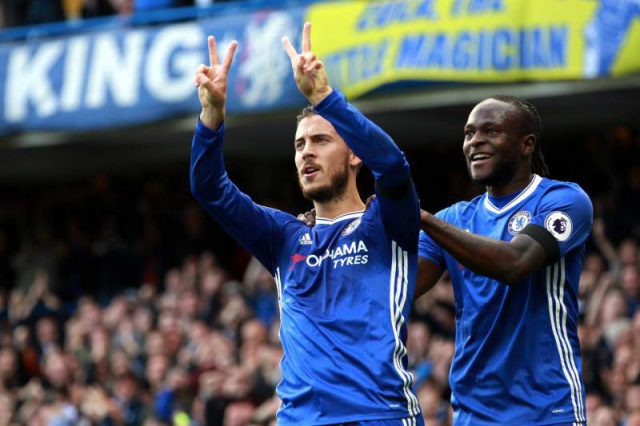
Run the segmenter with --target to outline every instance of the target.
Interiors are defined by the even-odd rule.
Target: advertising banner
[[[287,35],[293,40],[299,40],[303,19],[304,7],[227,16],[222,19],[197,20],[160,26],[105,31],[0,46],[0,133],[26,130],[93,129],[148,122],[194,113],[200,108],[193,80],[198,64],[208,63],[207,35],[215,35],[222,55],[232,40],[238,40],[239,46],[229,78],[228,111],[232,113],[262,111],[304,105],[304,98],[299,95],[292,77],[290,62],[281,44],[282,35]]]
[[[482,82],[501,82],[578,79],[617,76],[640,72],[640,0],[388,0],[384,1],[319,3],[308,7],[307,17],[314,25],[314,50],[327,64],[333,82],[353,98],[385,84],[403,81]]]
[[[197,66],[208,61],[206,36],[214,34],[223,53],[233,38],[240,42],[230,73],[228,107],[230,113],[249,113],[304,106],[305,101],[295,88],[288,59],[281,45],[281,37],[287,34],[297,45],[304,21],[312,21],[312,50],[326,63],[332,84],[353,98],[387,85],[402,85],[408,82],[485,83],[554,80],[572,80],[621,76],[640,72],[640,0],[385,0],[369,1],[322,2],[257,12],[240,11],[219,17],[150,26],[114,28],[39,40],[0,44],[0,134],[29,130],[87,130],[143,123],[197,113],[199,106],[192,80]]]

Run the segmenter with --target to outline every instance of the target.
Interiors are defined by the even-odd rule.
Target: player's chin
[[[471,163],[468,163],[468,168],[469,174],[473,182],[479,184],[486,184],[491,181],[494,174],[494,169],[488,164],[484,164],[480,165]]]
[[[491,183],[493,175],[492,170],[483,170],[485,169],[479,170],[472,168],[474,167],[469,167],[469,172],[471,179],[474,183],[483,185],[487,185]]]
[[[299,180],[300,186],[303,190],[313,190],[314,187],[316,187],[320,186],[320,183],[318,179],[313,178],[309,178],[303,175],[302,175]]]
[[[299,181],[300,187],[304,196],[309,199],[309,195],[313,194],[315,192],[315,188],[317,184],[313,182],[309,182],[304,176],[302,177],[301,177]]]
[[[314,183],[304,185],[306,184],[301,185],[303,196],[307,199],[314,201],[325,201],[330,198],[331,188],[327,185],[323,185],[319,183]]]
[[[304,196],[308,198],[313,198],[315,194],[319,192],[323,192],[321,186],[316,184],[307,184],[302,186],[302,191]]]

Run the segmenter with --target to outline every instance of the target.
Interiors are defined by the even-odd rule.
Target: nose
[[[471,148],[476,148],[486,143],[486,142],[481,132],[475,132],[472,137],[471,139],[465,139],[463,146],[463,150],[466,154]]]
[[[482,132],[475,132],[472,138],[469,142],[471,146],[475,147],[481,144],[485,143],[484,133]]]
[[[313,145],[309,140],[307,143],[306,142],[302,151],[302,159],[306,161],[309,158],[315,158],[316,155],[315,150],[313,147]]]

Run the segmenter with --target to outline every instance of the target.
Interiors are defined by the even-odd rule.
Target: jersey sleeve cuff
[[[543,227],[535,224],[529,224],[519,233],[521,233],[529,236],[541,245],[545,253],[545,267],[553,264],[560,258],[560,252],[558,242],[552,234]]]
[[[345,101],[344,96],[340,91],[334,88],[330,94],[326,97],[319,103],[312,108],[317,112],[321,114],[328,109],[337,102],[341,100]]]
[[[198,116],[196,127],[196,132],[201,136],[206,139],[215,139],[223,137],[225,132],[225,122],[222,123],[217,131],[209,128],[204,125]]]

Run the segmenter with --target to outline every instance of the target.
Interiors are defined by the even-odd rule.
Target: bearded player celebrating
[[[193,194],[212,218],[255,256],[275,277],[278,288],[281,325],[280,335],[284,350],[282,364],[283,381],[276,390],[283,403],[278,413],[278,424],[288,426],[343,424],[369,426],[401,426],[423,424],[410,375],[406,370],[406,320],[415,288],[419,226],[419,204],[406,158],[390,137],[347,102],[342,94],[330,86],[324,65],[310,50],[310,23],[303,30],[302,51],[299,55],[287,38],[283,39],[299,90],[314,107],[305,109],[299,117],[294,143],[296,168],[303,195],[313,202],[317,217],[315,227],[309,228],[290,214],[257,205],[231,182],[225,171],[222,152],[227,78],[237,44],[232,42],[228,54],[220,65],[214,38],[209,38],[210,66],[199,66],[195,80],[202,108],[192,145],[191,184]],[[366,211],[356,186],[356,176],[363,162],[370,168],[375,178],[377,198]]]

